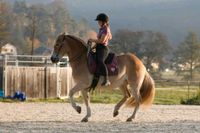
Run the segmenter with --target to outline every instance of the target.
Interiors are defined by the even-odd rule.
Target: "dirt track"
[[[118,133],[127,132],[127,133],[134,132],[182,132],[189,133],[200,132],[200,106],[169,106],[155,105],[146,111],[142,110],[139,111],[136,120],[130,123],[125,122],[126,119],[130,114],[132,110],[127,108],[122,108],[118,117],[114,118],[113,119],[112,115],[114,104],[91,104],[92,112],[92,116],[89,123],[80,123],[81,118],[85,115],[85,108],[82,104],[82,114],[77,114],[68,103],[0,103],[0,133],[15,132],[37,132],[46,133],[53,132],[51,133],[60,132],[70,132],[68,133],[77,132],[97,133],[114,132],[120,132]]]

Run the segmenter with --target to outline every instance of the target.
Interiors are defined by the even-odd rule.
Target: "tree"
[[[141,43],[142,43],[140,50],[140,53],[142,58],[145,62],[147,69],[151,70],[152,68],[151,64],[153,63],[157,63],[159,64],[159,68],[163,68],[165,66],[163,66],[165,61],[165,57],[168,53],[169,55],[169,49],[170,51],[171,47],[166,36],[163,34],[159,32],[156,32],[148,31],[144,33],[144,36]]]
[[[112,50],[113,50],[118,53],[124,52],[125,53],[130,52],[134,53],[139,56],[140,55],[139,51],[140,47],[140,41],[143,36],[143,32],[136,32],[128,30],[118,30],[113,37],[113,41],[112,39],[111,44]]]
[[[70,23],[71,19],[70,15],[69,13],[65,6],[65,2],[60,0],[56,1],[55,1],[51,3],[51,9],[48,10],[52,10],[50,12],[53,19],[52,20],[54,24],[56,30],[55,33],[56,36],[61,33],[64,32],[68,32],[70,28],[71,25],[72,27],[71,21]]]
[[[178,47],[174,54],[174,59],[173,61],[175,62],[174,65],[178,74],[183,73],[183,72],[186,73],[186,78],[192,80],[193,78],[193,74],[194,70],[200,66],[200,43],[195,32],[189,32],[184,41]]]
[[[158,63],[161,69],[162,68],[165,61],[165,57],[168,53],[171,47],[168,42],[167,37],[163,34],[159,32],[145,31],[138,31],[136,32],[128,30],[120,30],[118,31],[117,31],[113,38],[112,42],[111,40],[112,48],[113,50],[118,53],[123,52],[128,53],[126,52],[131,52],[135,54],[144,61],[144,63],[149,70],[153,69],[152,68],[152,63]]]
[[[26,0],[16,0],[12,8],[12,17],[15,22],[13,24],[12,22],[12,27],[10,31],[11,33],[10,42],[15,45],[19,54],[27,54],[28,48],[25,35],[25,27],[27,26],[28,20],[27,15],[28,7],[25,1]]]
[[[78,28],[77,26],[78,36],[80,37],[85,39],[86,35],[87,37],[87,32],[88,30],[89,32],[90,28],[86,19],[81,19],[77,24]]]
[[[12,44],[14,44],[17,49],[17,50],[19,54],[23,53],[27,53],[28,48],[26,44],[26,42],[24,36],[24,27],[22,23],[22,20],[24,20],[24,17],[20,16],[19,16],[15,14],[16,15],[13,15],[15,20],[15,24],[14,22],[12,29],[11,30],[10,36],[11,35],[10,39],[9,39]]]
[[[36,38],[42,44],[48,44],[48,38],[50,38],[54,37],[54,30],[52,30],[53,26],[52,28],[53,22],[52,24],[52,19],[46,8],[46,6],[40,4],[38,5],[33,5],[28,9],[28,13],[27,16],[29,21],[27,26],[26,27],[26,37],[27,35],[29,39],[30,37],[31,43],[31,54],[35,54],[32,52],[34,52],[35,40]]]
[[[15,1],[14,5],[13,6],[13,12],[17,13],[18,14],[25,14],[26,13],[28,8],[25,0],[17,1],[19,0]]]
[[[3,43],[5,43],[8,39],[9,35],[10,19],[11,19],[10,14],[7,13],[10,13],[9,6],[10,5],[6,2],[2,0],[0,0],[0,44],[2,47]]]
[[[28,32],[31,42],[31,50],[30,54],[33,55],[34,53],[34,48],[35,42],[34,44],[36,36],[36,32],[38,28],[37,26],[38,24],[39,18],[38,20],[37,13],[37,7],[35,6],[31,6],[33,7],[29,8],[28,17],[29,18],[29,22],[26,29],[26,32]]]
[[[84,39],[88,36],[87,31],[91,31],[90,27],[87,25],[87,21],[83,19],[78,22],[71,17],[66,7],[66,4],[64,0],[57,0],[47,4],[39,4],[27,5],[26,0],[19,0],[15,1],[13,5],[9,4],[9,2],[5,0],[0,0],[0,45],[6,42],[10,42],[17,47],[18,53],[26,53],[33,54],[34,48],[39,45],[43,44],[47,47],[52,47],[53,43],[56,38],[60,33],[65,32],[78,36]]]
[[[1,18],[0,19],[0,44],[2,45],[3,42],[6,38],[8,34],[8,32],[6,30],[6,25],[5,21]]]

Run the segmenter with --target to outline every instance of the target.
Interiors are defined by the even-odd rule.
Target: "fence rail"
[[[155,83],[156,83],[156,87],[160,88],[173,87],[180,87],[191,88],[195,88],[198,89],[196,88],[200,89],[200,81],[176,81],[162,80],[156,80]]]
[[[155,81],[156,85],[156,88],[157,92],[156,93],[157,97],[157,101],[159,99],[162,101],[168,101],[168,104],[173,103],[179,103],[184,99],[189,99],[196,96],[198,92],[198,89],[200,92],[200,81],[177,81],[161,80],[157,80]],[[178,102],[175,100],[179,100]]]

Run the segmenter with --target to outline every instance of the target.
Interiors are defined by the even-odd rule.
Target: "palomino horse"
[[[113,116],[114,117],[118,115],[120,107],[126,102],[126,105],[133,107],[135,107],[133,113],[126,121],[132,121],[135,117],[140,105],[151,105],[152,101],[153,101],[155,92],[154,83],[153,79],[151,78],[142,62],[133,54],[129,53],[118,56],[117,57],[119,67],[119,71],[118,75],[109,77],[111,84],[110,86],[104,87],[105,89],[114,88],[120,88],[123,94],[123,98],[117,104],[114,109]],[[81,107],[76,104],[73,98],[73,96],[76,92],[81,91],[86,105],[87,114],[82,120],[82,122],[87,122],[91,114],[90,104],[89,87],[94,76],[89,72],[88,68],[87,59],[87,44],[80,39],[74,36],[62,34],[58,36],[58,37],[55,43],[54,51],[51,57],[52,63],[56,63],[65,55],[69,56],[69,61],[72,68],[72,75],[76,83],[76,85],[70,90],[69,95],[70,101],[73,108],[79,113],[81,113]],[[98,88],[103,86],[97,85]]]

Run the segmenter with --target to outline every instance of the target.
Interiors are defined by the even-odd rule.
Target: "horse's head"
[[[66,54],[66,49],[63,47],[67,47],[65,46],[66,40],[66,36],[64,32],[63,34],[62,34],[58,36],[56,41],[55,42],[54,49],[53,53],[51,57],[51,61],[54,63],[58,63],[61,58]]]
[[[58,36],[54,46],[54,50],[52,55],[51,57],[51,61],[54,63],[60,62],[58,61],[66,54],[69,58],[70,61],[77,60],[77,57],[78,59],[81,53],[81,55],[85,53],[86,50],[87,52],[87,47],[85,46],[85,42],[82,40],[76,37],[71,35],[67,35],[64,33]]]

